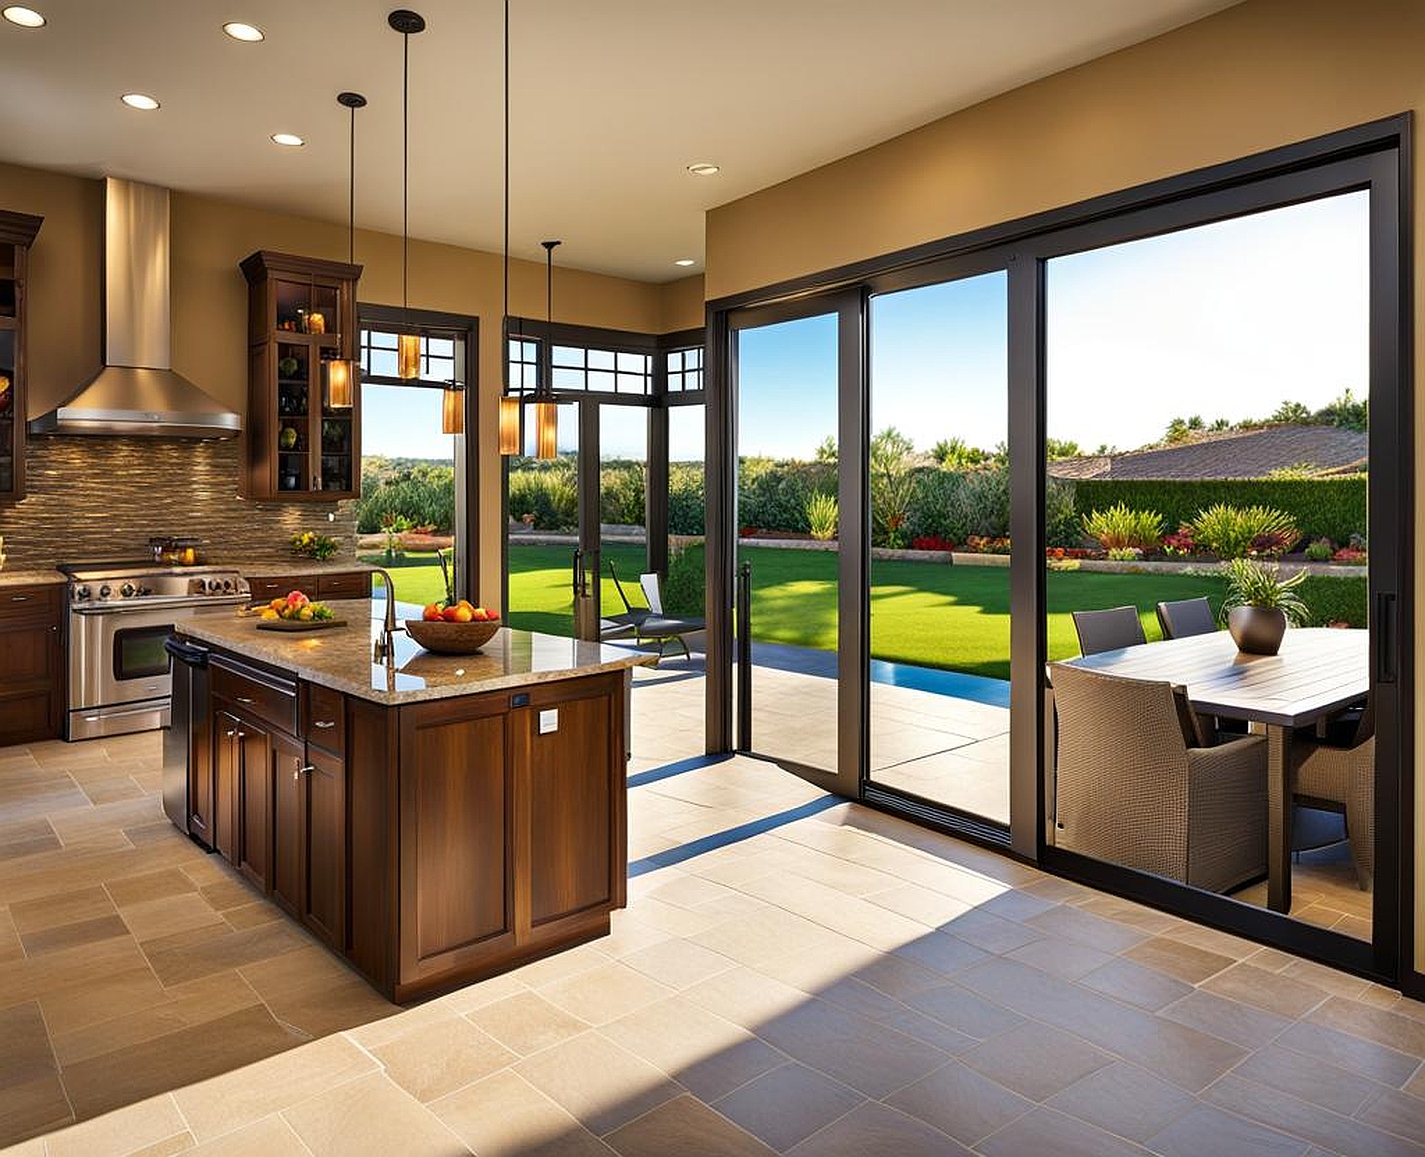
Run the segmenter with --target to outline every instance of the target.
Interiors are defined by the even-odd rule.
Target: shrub
[[[1367,580],[1363,577],[1351,577],[1307,575],[1295,590],[1309,609],[1314,623],[1325,624],[1342,621],[1352,627],[1365,628],[1368,624],[1368,603]]]
[[[820,541],[828,541],[837,537],[838,517],[838,503],[836,497],[823,492],[812,495],[808,501],[806,511],[807,520],[812,537]]]
[[[646,467],[641,463],[621,463],[602,467],[600,473],[600,518],[603,523],[628,526],[644,526],[646,522]]]
[[[705,533],[704,472],[702,463],[672,463],[670,467],[668,504],[669,508],[669,530],[672,535],[701,535]]]
[[[509,513],[512,518],[524,519],[526,515],[533,515],[533,527],[542,530],[561,530],[570,528],[577,523],[577,488],[572,468],[562,464],[556,468],[512,470],[509,476]]]
[[[670,615],[680,617],[701,617],[705,612],[705,555],[702,545],[692,545],[674,551],[669,558],[667,578],[663,586],[664,609]]]
[[[355,506],[358,533],[369,534],[379,532],[388,518],[401,517],[411,525],[429,525],[442,532],[449,532],[454,523],[454,477],[452,467],[416,467],[382,477],[364,473],[362,495]]]
[[[1190,555],[1197,552],[1197,546],[1194,540],[1191,526],[1179,526],[1178,532],[1164,536],[1161,544],[1164,552],[1170,556],[1181,556]]]
[[[1143,553],[1141,549],[1135,547],[1124,546],[1107,548],[1106,557],[1111,561],[1137,561],[1141,560]]]
[[[1281,610],[1292,625],[1303,626],[1311,622],[1311,612],[1297,590],[1308,576],[1301,570],[1285,579],[1281,578],[1279,566],[1275,564],[1269,566],[1248,558],[1239,557],[1231,560],[1226,567],[1226,593],[1222,609],[1223,618],[1231,608],[1243,606]]]
[[[1318,562],[1329,561],[1335,552],[1334,544],[1328,539],[1320,538],[1311,542],[1305,549],[1305,556],[1308,560]]]
[[[1220,503],[1199,512],[1190,524],[1193,537],[1197,546],[1227,561],[1253,555],[1279,555],[1289,549],[1301,537],[1290,516],[1279,510],[1262,506],[1238,507]]]
[[[1082,524],[1075,504],[1076,491],[1072,482],[1051,477],[1046,480],[1045,499],[1045,520],[1046,544],[1051,547],[1078,548],[1083,538]]]
[[[952,541],[933,535],[916,537],[912,540],[911,547],[916,550],[950,552],[956,550],[956,544]]]
[[[1121,502],[1133,508],[1159,510],[1170,527],[1189,522],[1198,512],[1216,504],[1267,506],[1287,513],[1305,538],[1327,537],[1336,542],[1347,542],[1352,534],[1364,532],[1366,525],[1367,475],[1361,474],[1345,476],[1271,480],[1134,480],[1088,479],[1075,482],[1077,510],[1087,512]]]
[[[1162,517],[1154,511],[1130,509],[1126,504],[1119,503],[1104,510],[1096,510],[1082,517],[1085,535],[1098,541],[1103,548],[1111,552],[1124,549],[1147,551],[1156,547],[1162,534]]]

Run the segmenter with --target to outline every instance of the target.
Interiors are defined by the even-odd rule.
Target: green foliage
[[[1149,551],[1157,546],[1163,532],[1162,517],[1154,511],[1134,509],[1121,502],[1106,509],[1093,511],[1082,518],[1085,535],[1098,541],[1101,546],[1108,551],[1123,550]]]
[[[1368,603],[1367,580],[1364,576],[1305,575],[1297,589],[1297,593],[1310,610],[1311,621],[1319,625],[1342,623],[1358,628],[1365,628],[1368,624]]]
[[[1073,483],[1065,480],[1050,478],[1046,480],[1045,509],[1046,545],[1050,547],[1074,547],[1080,545],[1082,538],[1082,526],[1075,504],[1075,488]]]
[[[600,472],[600,487],[601,521],[605,523],[632,526],[646,525],[646,467],[641,461],[604,465]]]
[[[1189,523],[1193,539],[1197,546],[1210,552],[1225,560],[1239,560],[1251,554],[1281,554],[1290,549],[1302,537],[1289,515],[1273,508],[1259,505],[1240,507],[1219,503],[1199,512]]]
[[[921,536],[936,536],[962,544],[972,535],[994,538],[1007,534],[1009,527],[1009,472],[1002,467],[992,467],[955,472],[937,469],[916,471],[912,476],[912,488],[905,539],[909,541]]]
[[[1334,544],[1328,539],[1323,538],[1312,541],[1305,549],[1304,554],[1309,561],[1320,562],[1329,561],[1335,552]]]
[[[670,615],[678,617],[701,617],[705,611],[705,555],[702,545],[693,545],[673,552],[669,559],[667,578],[662,588],[665,611]]]
[[[1284,400],[1268,419],[1268,424],[1296,424],[1309,423],[1312,419],[1312,411],[1304,404],[1299,402]]]
[[[747,527],[805,533],[809,531],[806,515],[806,505],[812,493],[833,490],[836,484],[836,464],[824,462],[788,462],[762,458],[744,458],[739,464],[738,495],[738,521],[741,527]]]
[[[1366,532],[1366,475],[1307,479],[1251,480],[1124,480],[1092,479],[1075,482],[1077,510],[1085,512],[1122,502],[1133,508],[1160,511],[1166,525],[1174,527],[1190,522],[1198,512],[1216,504],[1269,506],[1290,516],[1303,537],[1326,537],[1338,542],[1347,542],[1353,534]]]
[[[1308,576],[1301,570],[1285,579],[1281,578],[1279,566],[1263,564],[1252,559],[1239,557],[1231,560],[1226,566],[1226,596],[1223,603],[1222,613],[1225,620],[1228,611],[1239,606],[1280,609],[1294,626],[1306,626],[1311,620],[1311,612],[1297,590]]]
[[[817,448],[815,454],[816,462],[835,463],[838,459],[838,446],[834,436],[828,435]]]
[[[573,466],[560,461],[548,468],[536,469],[526,467],[511,471],[509,478],[509,511],[511,519],[526,520],[532,515],[532,525],[538,530],[565,530],[577,525],[577,485]]]
[[[432,461],[400,460],[371,457],[362,460],[362,495],[356,505],[357,531],[364,534],[378,533],[392,517],[406,518],[412,526],[432,526],[439,533],[449,533],[454,526],[454,471],[451,465]]]
[[[808,501],[806,515],[812,537],[820,541],[829,541],[837,537],[839,511],[836,496],[823,492],[812,495]]]
[[[984,450],[977,447],[969,446],[962,438],[954,437],[938,441],[931,450],[931,455],[938,464],[946,469],[959,470],[982,465],[990,460],[990,454]]]
[[[1352,391],[1348,386],[1343,393],[1316,414],[1316,420],[1325,423],[1362,432],[1367,431],[1369,415],[1368,399],[1356,399]]]
[[[672,535],[701,535],[705,533],[704,471],[702,463],[671,463],[670,468],[668,503],[669,507],[669,530]]]
[[[1055,460],[1079,457],[1083,454],[1078,443],[1072,440],[1051,438],[1046,438],[1046,455],[1049,460]]]
[[[1302,461],[1273,469],[1267,473],[1266,478],[1274,480],[1281,480],[1304,479],[1314,477],[1321,473],[1314,463],[1307,461]]]

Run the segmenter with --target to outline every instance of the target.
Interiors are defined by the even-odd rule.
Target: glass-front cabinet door
[[[355,288],[361,267],[262,252],[251,255],[242,265],[250,285],[250,395],[246,492],[251,497],[341,499],[355,497],[359,487],[360,421],[360,373],[348,369],[348,389],[333,391],[333,361],[354,359],[357,340],[354,319]]]

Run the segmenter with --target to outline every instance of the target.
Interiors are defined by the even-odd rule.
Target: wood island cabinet
[[[370,598],[372,586],[372,572],[363,570],[301,575],[266,574],[246,576],[254,602],[266,602],[276,597],[284,597],[293,590],[301,590],[314,600]]]
[[[402,1002],[482,977],[608,932],[610,911],[626,903],[625,672],[602,672],[520,688],[386,706],[311,683],[220,650],[212,651],[213,846],[288,913],[353,964],[388,998]]]
[[[61,583],[0,587],[0,682],[0,747],[62,737],[66,704],[66,674],[63,629],[65,587]]]

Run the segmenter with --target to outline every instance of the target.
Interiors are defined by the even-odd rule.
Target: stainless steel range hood
[[[231,438],[241,431],[241,418],[171,369],[170,246],[169,190],[110,177],[105,183],[106,216],[104,306],[105,366],[65,403],[28,423],[30,433],[202,438]]]

